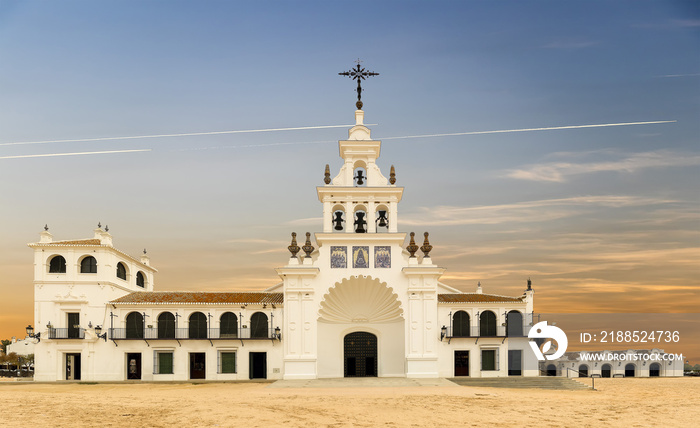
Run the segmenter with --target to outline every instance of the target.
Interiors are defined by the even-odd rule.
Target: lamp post
[[[31,324],[26,327],[26,332],[28,337],[37,339],[37,343],[40,342],[40,332],[34,334],[34,329],[31,325]]]

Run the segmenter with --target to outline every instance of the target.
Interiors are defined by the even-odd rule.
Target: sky
[[[367,69],[381,74],[364,82],[364,111],[374,139],[383,140],[379,168],[396,167],[397,184],[406,188],[399,210],[399,231],[430,232],[433,262],[448,269],[441,282],[469,292],[481,281],[485,293],[519,296],[532,277],[536,312],[554,314],[628,314],[627,321],[641,330],[658,329],[649,313],[673,313],[673,322],[665,326],[689,332],[667,350],[685,353],[700,363],[700,335],[696,331],[700,301],[700,209],[698,186],[700,175],[700,6],[695,2],[653,1],[357,1],[353,2],[115,1],[4,1],[0,1],[0,338],[24,335],[24,327],[33,321],[33,254],[26,244],[37,241],[45,223],[56,240],[90,238],[98,222],[108,225],[116,248],[138,257],[145,247],[158,273],[154,284],[158,290],[260,290],[280,282],[273,269],[287,262],[290,233],[320,232],[322,208],[316,196],[326,162],[335,176],[341,165],[337,145],[354,122],[355,82],[337,74],[351,68],[358,57]],[[640,122],[664,123],[517,132],[481,133],[476,132]],[[313,129],[120,139],[106,138],[296,128]],[[607,328],[617,328],[615,315]]]

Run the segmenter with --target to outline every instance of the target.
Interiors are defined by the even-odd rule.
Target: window
[[[220,338],[238,338],[238,323],[237,318],[235,314],[231,312],[226,312],[221,316],[220,321]]]
[[[237,373],[236,366],[236,351],[219,351],[219,373]]]
[[[498,364],[497,360],[498,350],[496,349],[483,349],[481,352],[482,367],[481,370],[484,371],[493,371],[497,370]]]
[[[173,351],[154,351],[154,374],[174,374],[173,365]]]
[[[66,259],[62,256],[58,255],[53,257],[50,261],[49,268],[49,273],[66,273]]]
[[[251,338],[269,338],[268,333],[268,318],[264,313],[260,312],[255,312],[251,317]]]
[[[117,277],[123,280],[125,280],[127,279],[126,275],[126,268],[124,264],[120,262],[117,264],[116,275]]]
[[[88,257],[83,258],[81,262],[80,274],[81,273],[97,273],[97,263],[95,258],[91,256],[86,256]]]
[[[199,312],[194,312],[189,318],[189,339],[207,339],[207,318],[203,313]]]
[[[578,371],[579,372],[578,375],[580,377],[588,377],[588,373],[589,369],[587,365],[580,365]]]
[[[457,311],[453,316],[453,328],[452,337],[466,337],[470,336],[469,331],[469,315],[464,311]]]
[[[511,337],[523,337],[523,319],[522,315],[519,311],[513,310],[508,312],[506,321],[507,327],[507,335]]]
[[[126,320],[126,339],[144,339],[144,318],[142,314],[138,312],[132,312],[127,315]]]
[[[169,312],[162,312],[158,317],[157,321],[158,337],[159,339],[168,338],[175,338],[175,318],[173,314]]]
[[[496,336],[496,318],[495,314],[491,311],[485,311],[480,314],[480,336]]]
[[[136,276],[136,285],[142,288],[145,288],[145,277],[143,273],[139,271]]]

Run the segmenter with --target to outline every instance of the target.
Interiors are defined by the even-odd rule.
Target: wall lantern
[[[30,325],[29,324],[26,328],[26,333],[28,337],[37,339],[37,343],[40,342],[40,332],[34,334],[34,328]]]
[[[102,327],[98,325],[99,326],[95,326],[94,330],[96,335],[98,339],[100,338],[104,339],[105,343],[107,340],[107,334],[106,332],[101,334],[102,330]]]
[[[274,331],[275,338],[277,338],[280,342],[281,340],[281,334],[279,326],[277,326]]]
[[[441,329],[441,334],[440,339],[441,341],[446,337],[447,333],[447,327],[443,325]]]

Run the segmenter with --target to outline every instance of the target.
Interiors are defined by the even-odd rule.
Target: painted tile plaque
[[[375,268],[391,268],[391,246],[375,246],[374,249],[375,263],[374,261]]]
[[[353,268],[369,268],[369,246],[352,246],[352,252]]]
[[[347,247],[343,246],[331,246],[331,268],[347,268]]]

